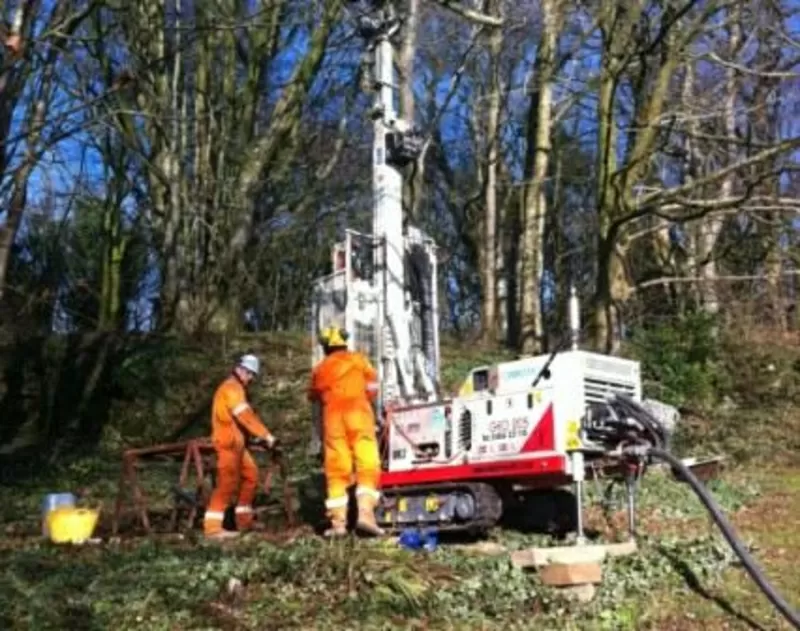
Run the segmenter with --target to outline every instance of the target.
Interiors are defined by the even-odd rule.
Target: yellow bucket
[[[70,507],[62,507],[50,511],[46,518],[51,541],[55,543],[83,543],[91,537],[97,524],[99,516],[99,510]]]

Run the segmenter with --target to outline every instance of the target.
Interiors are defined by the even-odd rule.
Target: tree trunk
[[[598,122],[597,177],[598,232],[595,243],[596,250],[595,291],[592,300],[592,313],[587,327],[590,346],[597,351],[608,349],[611,345],[615,325],[612,311],[611,290],[611,267],[615,234],[611,233],[611,214],[616,204],[616,195],[611,179],[617,168],[616,148],[617,140],[616,118],[614,111],[614,97],[619,69],[615,60],[615,53],[611,49],[615,39],[607,30],[604,34],[604,42],[599,83],[598,108],[597,118]],[[610,6],[600,10],[604,11],[603,22],[606,26],[613,22],[615,9]]]
[[[657,65],[647,69],[647,78],[634,94],[634,121],[626,141],[624,167],[618,169],[615,95],[632,45],[638,45],[635,36],[644,7],[643,1],[622,7],[614,3],[602,3],[600,10],[600,26],[603,36],[598,103],[598,188],[597,197],[598,219],[596,289],[592,304],[593,313],[590,319],[590,343],[596,349],[612,352],[619,347],[622,324],[620,319],[621,307],[633,290],[624,268],[628,245],[623,228],[628,219],[642,212],[642,202],[635,188],[644,181],[650,172],[653,155],[660,137],[664,110],[675,69],[681,58],[682,47],[697,27],[692,25],[682,33],[680,43],[669,15],[662,16],[664,33],[659,42],[660,53]]]
[[[272,112],[269,125],[253,141],[244,155],[243,167],[235,183],[237,206],[232,222],[232,235],[226,244],[227,250],[221,263],[226,272],[229,287],[213,301],[218,307],[216,326],[223,325],[228,333],[238,329],[242,319],[240,308],[242,303],[241,282],[245,277],[237,272],[244,264],[247,247],[250,243],[255,209],[255,196],[262,187],[261,179],[268,166],[273,165],[277,171],[286,169],[296,145],[296,138],[301,121],[302,107],[312,83],[323,60],[329,38],[341,10],[343,0],[326,0],[319,23],[311,34],[305,55],[297,64],[292,77],[277,102]]]
[[[717,213],[711,213],[700,221],[696,258],[700,261],[700,289],[701,305],[705,312],[711,315],[717,315],[720,307],[717,289],[717,267],[714,255],[714,249],[723,226],[723,218]],[[732,163],[736,161],[737,144],[736,139],[736,105],[738,89],[737,74],[736,68],[732,65],[726,68],[726,84],[723,117],[725,135],[728,140],[727,146],[728,162]],[[729,46],[731,63],[734,61],[741,45],[741,28],[739,23],[741,16],[741,5],[735,5],[732,9],[729,31]],[[733,173],[723,179],[720,189],[720,196],[723,200],[733,196]]]
[[[499,337],[497,298],[498,262],[497,252],[498,218],[498,195],[497,180],[499,156],[499,126],[501,98],[501,85],[499,59],[502,46],[502,29],[493,28],[489,37],[489,54],[490,90],[487,100],[486,127],[487,155],[486,176],[484,186],[485,211],[482,217],[479,253],[479,262],[481,282],[481,328],[484,341],[496,342]],[[486,9],[488,14],[495,15],[499,10],[499,0],[490,0]]]
[[[115,330],[120,326],[123,313],[122,296],[122,266],[127,244],[127,238],[121,234],[121,201],[115,196],[105,201],[103,208],[103,257],[101,271],[101,295],[99,312],[97,320],[98,324],[98,330],[103,331]]]
[[[521,310],[520,349],[527,354],[541,351],[543,339],[543,326],[541,296],[541,284],[543,268],[545,221],[547,216],[546,183],[550,161],[552,128],[552,117],[557,47],[561,21],[560,0],[543,0],[541,4],[543,28],[534,70],[535,87],[531,99],[528,122],[528,139],[526,155],[523,233],[522,237]]]

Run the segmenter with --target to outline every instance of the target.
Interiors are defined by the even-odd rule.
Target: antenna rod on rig
[[[571,342],[571,350],[578,350],[580,334],[580,308],[576,288],[572,286],[570,287],[569,306],[569,322]]]

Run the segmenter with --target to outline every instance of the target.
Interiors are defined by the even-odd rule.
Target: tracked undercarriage
[[[503,501],[497,490],[490,484],[476,482],[472,483],[438,483],[383,490],[383,495],[376,513],[376,519],[381,527],[389,533],[395,533],[409,527],[435,527],[441,532],[463,532],[478,533],[489,529],[498,523],[503,513]]]

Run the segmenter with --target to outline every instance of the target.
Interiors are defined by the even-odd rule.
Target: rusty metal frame
[[[295,497],[294,490],[290,482],[288,469],[283,452],[277,451],[271,452],[271,461],[270,465],[267,469],[263,484],[263,490],[267,496],[271,494],[273,480],[276,470],[279,474],[283,481],[283,487],[284,509],[287,530],[296,527],[296,516],[293,504]]]
[[[216,456],[212,442],[207,438],[179,442],[159,444],[143,448],[127,449],[123,454],[117,496],[111,525],[112,535],[118,536],[120,519],[129,490],[132,495],[136,513],[143,528],[148,535],[153,533],[148,513],[147,499],[141,487],[137,470],[145,459],[157,457],[164,457],[176,460],[183,458],[178,484],[181,488],[185,488],[189,480],[190,473],[194,473],[197,493],[204,503],[207,501],[208,490],[205,481],[206,472],[212,464],[208,461]],[[292,504],[294,493],[290,483],[284,457],[278,452],[270,452],[270,462],[264,479],[263,488],[266,494],[270,494],[275,473],[278,472],[284,483],[284,508],[286,515],[287,527],[293,527],[296,522],[295,512]],[[174,533],[178,526],[179,507],[177,498],[171,513],[169,530]],[[194,523],[199,508],[196,503],[190,507],[185,528],[190,529]],[[250,451],[262,452],[267,450],[259,447],[249,447]]]

